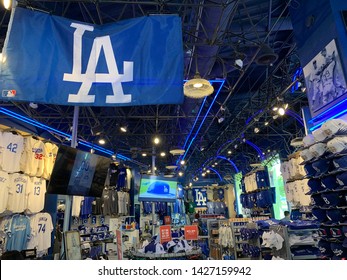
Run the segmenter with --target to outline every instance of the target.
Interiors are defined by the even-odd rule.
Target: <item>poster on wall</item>
[[[344,75],[342,66],[335,40],[334,39],[324,47],[303,69],[305,77],[308,98],[312,117],[314,117],[324,112],[341,100],[346,97],[347,91],[346,80]]]

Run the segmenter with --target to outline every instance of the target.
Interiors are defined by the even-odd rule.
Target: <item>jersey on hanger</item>
[[[27,186],[29,182],[29,176],[22,174],[18,173],[14,173],[9,175],[10,183],[10,187],[8,203],[7,209],[12,212],[15,213],[19,213],[23,212],[26,208],[27,188]]]
[[[10,184],[8,172],[0,171],[0,214],[5,212],[7,210],[8,198],[10,190]]]
[[[9,173],[19,172],[20,170],[20,163],[24,147],[23,137],[20,135],[14,134],[10,132],[3,132],[1,135],[1,139],[0,144],[2,149],[1,156],[0,160],[2,169],[3,170]]]
[[[31,233],[31,237],[29,242],[28,243],[28,249],[31,249],[36,248],[38,252],[42,252],[50,248],[51,246],[51,234],[54,228],[53,227],[52,220],[50,214],[46,213],[38,213],[30,217]]]
[[[44,206],[45,197],[46,189],[46,180],[42,178],[35,177],[31,177],[29,182],[27,186],[27,205],[26,210],[28,214],[37,213],[43,210]]]

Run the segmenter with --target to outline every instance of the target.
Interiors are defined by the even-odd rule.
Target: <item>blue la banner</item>
[[[92,25],[18,7],[12,10],[10,23],[3,51],[0,67],[0,100],[13,101],[21,101],[65,105],[90,106],[133,106],[157,104],[179,104],[183,102],[183,52],[181,18],[176,15],[155,15],[120,21],[115,23],[102,25]]]

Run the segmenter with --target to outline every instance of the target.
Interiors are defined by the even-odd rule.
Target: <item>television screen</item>
[[[143,175],[141,178],[140,184],[139,197],[139,201],[157,201],[174,202],[176,199],[177,185],[177,181],[173,178],[167,178],[147,175]]]
[[[53,194],[74,195],[97,197],[101,197],[108,171],[109,166],[111,162],[111,159],[79,150],[68,146],[60,146],[57,155],[48,186],[47,193]]]

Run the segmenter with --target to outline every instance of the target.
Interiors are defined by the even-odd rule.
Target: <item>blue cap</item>
[[[326,210],[318,208],[313,208],[312,210],[312,214],[316,220],[322,223],[323,222],[327,220],[326,211]]]
[[[311,197],[311,204],[317,207],[324,207],[326,204],[323,199],[321,195],[322,194],[312,194]]]
[[[313,167],[312,163],[308,163],[310,164],[305,164],[304,167],[306,173],[306,177],[313,177],[315,176],[317,172]]]
[[[321,255],[328,257],[332,257],[334,254],[331,248],[330,242],[327,241],[323,239],[321,239],[318,243],[318,247],[320,251]]]
[[[345,206],[346,202],[345,198],[342,193],[343,192],[326,192],[321,194],[322,198],[326,204],[321,207],[327,208],[340,207]]]
[[[325,240],[325,239],[329,239],[331,238],[330,231],[330,227],[321,225],[319,229],[318,230],[318,234],[321,238]]]
[[[347,248],[345,247],[340,243],[338,243],[332,242],[331,244],[331,248],[335,256],[341,259],[343,258],[347,258]]]
[[[338,185],[337,179],[335,175],[331,175],[321,178],[321,182],[323,187],[327,189],[332,190],[339,188],[339,183]]]
[[[347,171],[347,155],[345,156],[344,156],[336,158],[333,159],[333,163],[335,167],[335,169],[339,170],[343,170]]]
[[[307,183],[310,188],[310,190],[307,194],[309,195],[320,192],[325,190],[326,189],[322,186],[321,181],[321,180],[313,178],[309,179]]]
[[[315,175],[317,177],[322,176],[320,175],[326,174],[330,171],[336,170],[335,169],[335,168],[332,162],[332,161],[325,159],[321,159],[317,161],[312,163],[313,168],[317,171]]]
[[[336,180],[338,184],[338,189],[347,189],[347,172],[342,172],[344,173],[341,173],[337,175],[336,176]]]
[[[343,216],[342,211],[339,209],[329,209],[326,211],[326,215],[330,222],[324,223],[327,224],[334,225],[338,225],[341,220],[342,220]]]

